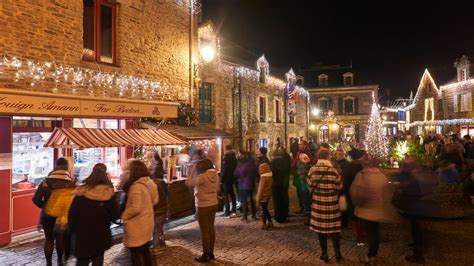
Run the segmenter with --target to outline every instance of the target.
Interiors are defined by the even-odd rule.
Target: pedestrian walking
[[[197,162],[195,167],[193,167],[193,177],[186,180],[187,185],[194,188],[195,203],[197,211],[197,218],[201,233],[201,237],[203,249],[203,254],[195,258],[196,262],[205,263],[215,259],[214,251],[215,239],[215,229],[214,225],[216,212],[218,207],[218,198],[217,198],[220,188],[219,178],[215,169],[211,161],[206,159]]]
[[[151,177],[152,181],[156,184],[159,196],[159,201],[154,207],[154,230],[152,243],[153,249],[151,250],[155,253],[166,247],[164,236],[164,223],[166,222],[168,211],[168,199],[169,195],[168,184],[164,180],[164,174],[163,163],[158,153],[156,151],[155,153],[153,166],[151,170]]]
[[[242,151],[239,151],[240,155],[238,159],[238,163],[234,173],[234,175],[238,181],[238,186],[240,195],[239,196],[242,207],[243,214],[242,221],[248,221],[249,205],[249,200],[253,220],[257,219],[256,214],[256,207],[253,195],[255,187],[256,180],[258,176],[258,169],[256,164],[250,157],[250,153]]]
[[[58,265],[64,265],[69,256],[69,234],[67,228],[62,224],[58,224],[55,229],[58,218],[66,216],[69,206],[60,208],[66,202],[72,197],[71,194],[75,185],[75,181],[70,175],[68,171],[69,163],[67,159],[61,157],[56,160],[54,169],[48,175],[44,181],[40,183],[32,199],[34,204],[41,209],[40,218],[40,223],[43,229],[45,237],[44,250],[47,265],[52,265],[52,258],[54,247],[56,246]],[[53,193],[69,188],[69,196],[67,190],[64,191],[67,193],[62,193],[63,199],[60,194],[54,197],[55,202],[49,201]],[[52,216],[50,212],[46,210],[46,208],[51,209],[56,208],[56,210],[50,210],[55,213],[62,212],[61,216]],[[70,197],[65,199],[64,197]]]
[[[272,184],[273,182],[271,169],[270,164],[266,163],[262,163],[259,167],[260,179],[258,186],[256,200],[260,204],[262,211],[262,223],[263,221],[262,228],[263,230],[270,229],[274,227],[271,216],[268,210],[268,206],[270,199],[272,195]]]
[[[235,182],[234,172],[237,166],[237,160],[235,151],[233,149],[232,145],[226,145],[226,151],[222,160],[221,171],[220,175],[223,191],[222,195],[224,200],[224,217],[235,217],[237,209],[236,198],[234,190],[234,186]],[[230,202],[232,203],[232,207],[230,206]]]
[[[124,232],[123,241],[124,245],[130,249],[132,262],[133,265],[151,265],[152,261],[150,250],[150,241],[153,237],[154,225],[154,213],[153,206],[159,202],[159,196],[156,184],[150,178],[150,173],[146,165],[142,161],[136,160],[130,161],[130,172],[128,181],[124,184],[124,190],[126,193],[125,209],[121,216],[124,224]]]
[[[275,220],[279,223],[284,223],[288,221],[289,203],[289,193],[288,195],[289,184],[290,168],[291,158],[282,146],[275,151],[273,155],[273,159],[271,162],[271,168],[273,181],[272,186],[272,194],[274,210],[274,216]]]
[[[378,164],[378,161],[367,154],[365,154],[363,160],[364,169],[358,172],[350,188],[350,194],[355,207],[354,212],[355,216],[364,221],[367,229],[368,247],[368,252],[366,256],[360,259],[361,262],[367,264],[374,262],[378,254],[380,238],[379,227],[379,223],[390,220],[389,208],[390,204],[390,199],[386,196],[390,194],[388,186],[388,178],[377,168]]]
[[[116,200],[113,186],[103,168],[95,168],[86,180],[84,180],[84,184],[76,189],[75,196],[70,208],[68,218],[69,224],[74,246],[74,250],[78,266],[87,265],[91,262],[93,266],[103,265],[104,256],[104,252],[112,246],[112,237],[110,227],[110,223],[120,218],[118,205]]]
[[[330,158],[330,150],[322,148],[317,152],[317,164],[310,169],[308,185],[312,190],[312,211],[311,216],[310,229],[318,233],[321,250],[321,254],[320,259],[325,262],[329,261],[327,250],[327,238],[330,237],[332,241],[337,262],[342,260],[342,256],[340,250],[340,245],[339,234],[341,231],[341,216],[339,204],[339,193],[342,188],[342,178],[329,160]]]

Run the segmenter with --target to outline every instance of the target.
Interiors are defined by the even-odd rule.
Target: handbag
[[[340,210],[341,211],[346,211],[348,207],[347,202],[346,196],[343,194],[339,196],[338,202]]]

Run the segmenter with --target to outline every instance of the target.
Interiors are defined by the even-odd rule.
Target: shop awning
[[[218,138],[236,138],[236,135],[222,130],[216,129],[206,125],[200,124],[193,126],[183,126],[172,124],[165,124],[159,125],[141,122],[141,127],[148,128],[156,128],[168,131],[187,139],[188,140],[201,140]]]
[[[164,145],[185,145],[186,141],[179,137],[165,130],[147,129],[101,129],[79,128],[55,128],[49,140],[45,143],[44,147],[59,148],[83,148],[106,147],[126,147],[141,146]]]

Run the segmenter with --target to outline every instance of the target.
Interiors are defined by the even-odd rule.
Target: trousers
[[[218,206],[216,204],[215,206],[205,207],[197,207],[197,216],[198,222],[200,229],[203,249],[203,253],[213,254],[214,250],[215,238],[215,229],[214,225],[215,219],[215,215],[217,211]]]
[[[132,247],[130,248],[132,263],[133,266],[147,266],[152,265],[152,257],[150,251],[150,243],[148,242],[143,245],[138,247]]]
[[[234,186],[233,183],[229,182],[225,183],[223,183],[223,189],[224,207],[224,211],[226,214],[235,213],[236,213],[236,198],[234,190]],[[231,210],[230,203],[232,203],[232,208]]]

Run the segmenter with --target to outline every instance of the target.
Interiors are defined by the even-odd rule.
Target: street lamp
[[[212,61],[214,59],[215,55],[215,51],[213,47],[209,46],[203,46],[200,51],[201,55],[201,56],[206,63],[208,63]]]
[[[313,110],[312,108],[312,115],[314,116],[318,116],[320,114],[320,110],[318,108],[314,108]]]

